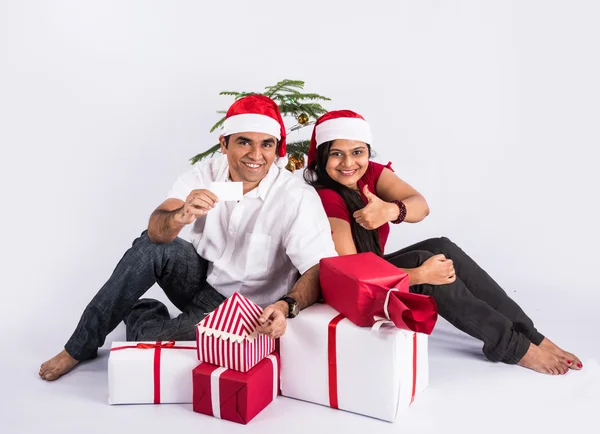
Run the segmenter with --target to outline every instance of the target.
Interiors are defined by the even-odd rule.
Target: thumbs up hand
[[[373,230],[396,218],[393,214],[398,212],[398,207],[394,204],[383,201],[369,190],[368,185],[364,185],[363,192],[369,203],[363,208],[355,212],[353,216],[358,224],[368,230]]]

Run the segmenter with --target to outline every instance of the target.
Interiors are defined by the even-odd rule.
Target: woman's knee
[[[413,252],[415,256],[415,262],[416,260],[415,268],[420,266],[429,259],[434,256],[434,253],[430,251],[424,250],[417,250]]]
[[[423,264],[426,260],[433,256],[433,253],[421,249],[409,250],[411,251],[393,253],[384,258],[389,262],[399,268],[416,268]]]
[[[443,236],[439,238],[439,241],[440,245],[446,248],[451,248],[453,249],[458,247],[455,243],[448,238],[444,236]]]
[[[447,237],[442,236],[442,237],[431,238],[424,241],[421,247],[436,254],[441,254],[450,255],[458,249],[458,246]]]

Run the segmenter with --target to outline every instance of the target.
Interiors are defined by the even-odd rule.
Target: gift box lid
[[[262,313],[262,308],[237,292],[226,300],[216,309],[197,324],[198,333],[240,343],[245,340],[253,341],[257,335],[258,319]]]
[[[328,270],[338,272],[340,276],[350,280],[379,284],[383,283],[387,286],[391,288],[402,285],[407,278],[407,273],[380,257],[371,252],[366,252],[349,255],[325,258],[320,260],[320,266]]]

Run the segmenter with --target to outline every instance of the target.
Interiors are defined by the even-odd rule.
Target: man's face
[[[275,137],[264,133],[248,132],[230,135],[227,147],[224,136],[220,136],[221,152],[227,155],[231,179],[236,182],[243,182],[247,184],[256,184],[249,187],[253,188],[265,177],[276,157],[277,141]],[[247,190],[246,185],[244,190]]]

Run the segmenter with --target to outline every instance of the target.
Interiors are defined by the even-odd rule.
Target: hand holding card
[[[209,187],[210,191],[216,195],[219,201],[240,201],[243,197],[243,182],[212,182]]]

